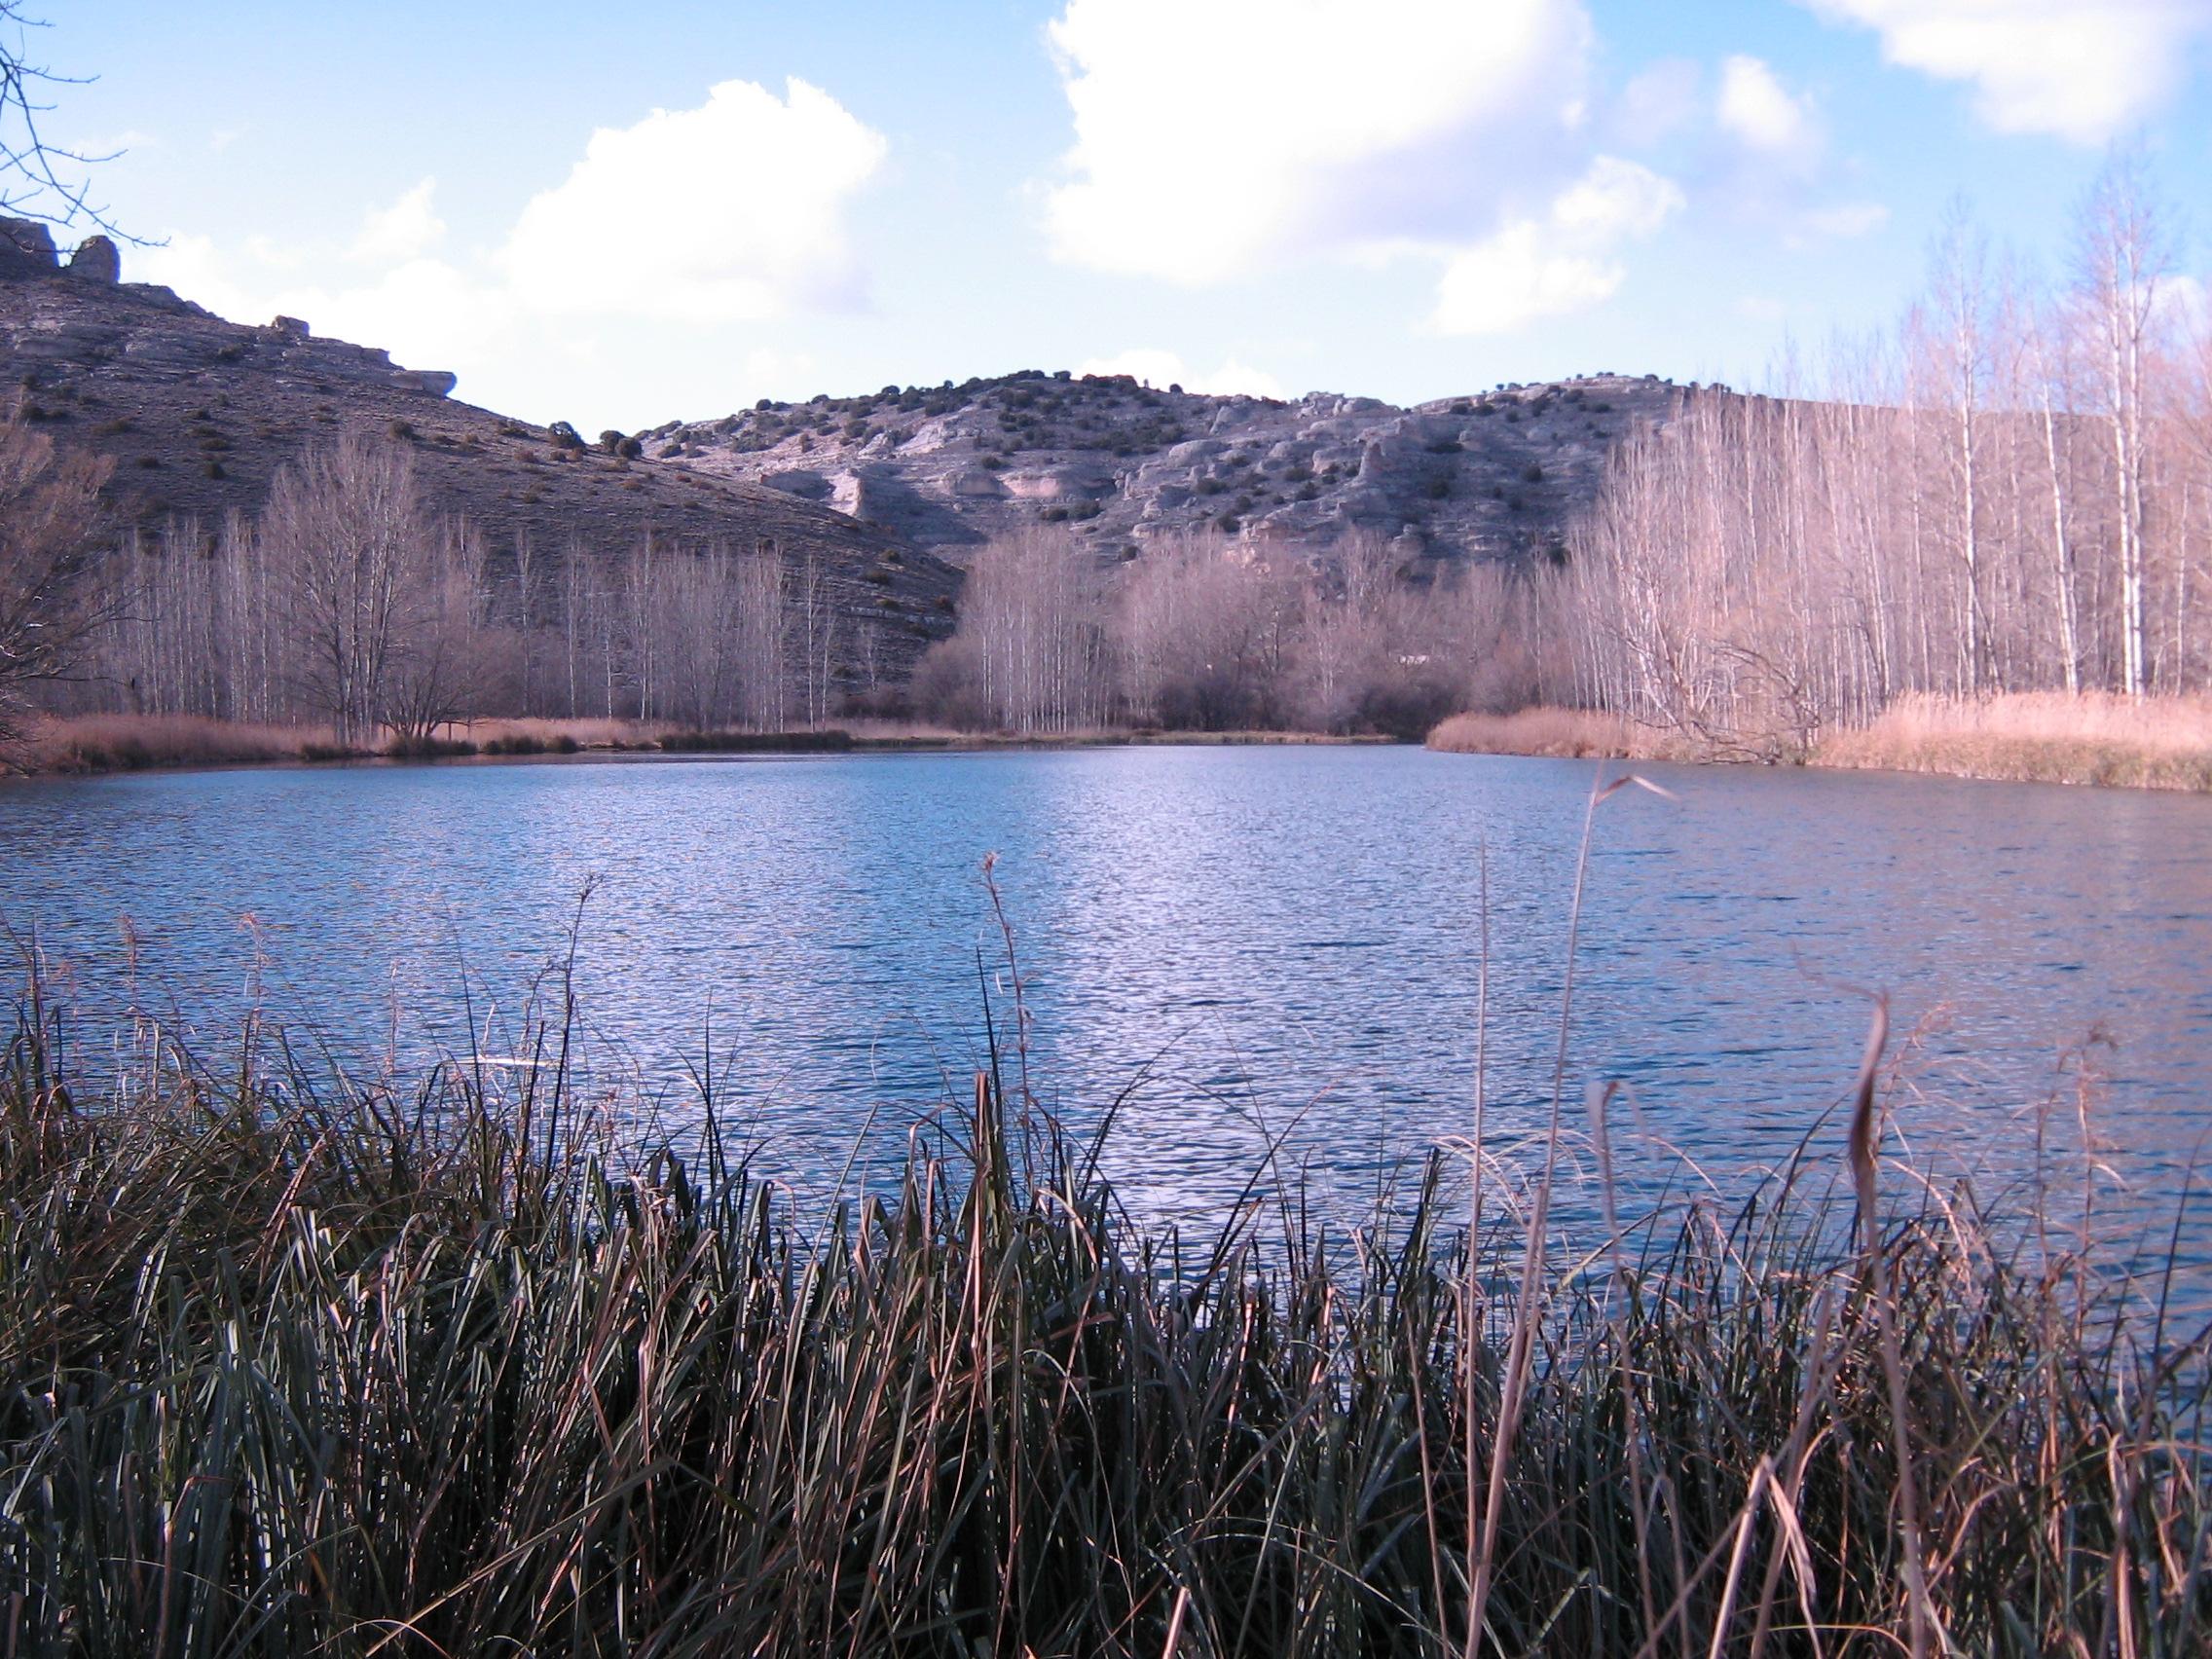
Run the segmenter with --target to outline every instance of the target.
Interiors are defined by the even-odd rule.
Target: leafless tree
[[[2149,398],[2147,382],[2157,344],[2156,337],[2161,284],[2173,274],[2173,256],[2141,156],[2125,152],[2111,161],[2092,189],[2081,215],[2076,251],[2077,297],[2085,330],[2094,338],[2099,355],[2103,414],[2109,429],[2112,528],[2117,543],[2120,595],[2121,690],[2139,697],[2148,684],[2145,523]]]
[[[1087,570],[1070,535],[1051,527],[1038,527],[998,539],[981,550],[971,564],[961,601],[961,622],[954,639],[934,649],[917,685],[917,697],[933,711],[967,723],[1019,733],[1065,732],[1108,723],[1112,713],[1102,584]]]
[[[112,608],[112,597],[92,579],[100,517],[98,494],[109,464],[83,454],[57,455],[48,437],[12,419],[0,424],[0,742],[15,739],[33,688],[75,673],[89,643]]]
[[[387,719],[397,656],[414,646],[438,578],[438,535],[418,494],[411,452],[399,446],[349,434],[327,448],[312,448],[276,477],[260,528],[261,556],[285,573],[291,587],[289,608],[299,682],[312,704],[329,720],[340,743],[369,742]]]
[[[2120,156],[2083,205],[2072,281],[2060,292],[2038,297],[2016,271],[1993,279],[1978,235],[1954,213],[1931,259],[1931,293],[1888,343],[1864,343],[1833,365],[1824,403],[1698,392],[1670,424],[1623,446],[1597,503],[1576,528],[1560,621],[1575,644],[1579,696],[1686,733],[1706,748],[1773,754],[1802,749],[1825,723],[1867,719],[1899,693],[2098,688],[2134,696],[2200,687],[2212,653],[2199,601],[2201,553],[2212,503],[2212,346],[2178,339],[2170,279],[2177,266],[2140,163]]]

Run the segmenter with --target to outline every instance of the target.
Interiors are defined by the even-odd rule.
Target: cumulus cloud
[[[1544,215],[1515,219],[1491,237],[1453,255],[1440,280],[1433,326],[1451,335],[1505,334],[1544,319],[1586,310],[1611,297],[1627,276],[1618,252],[1623,243],[1652,236],[1685,203],[1681,191],[1671,181],[1634,162],[1601,156],[1584,176],[1560,194]]]
[[[1161,388],[1179,384],[1188,392],[1225,396],[1249,395],[1288,401],[1288,392],[1275,377],[1232,358],[1210,372],[1194,372],[1174,351],[1149,348],[1125,350],[1111,356],[1088,359],[1075,372],[1080,375],[1129,375],[1145,385]]]
[[[411,260],[424,254],[441,241],[447,228],[434,210],[432,200],[435,189],[435,178],[425,178],[386,208],[370,210],[348,255],[357,261],[379,263]]]
[[[446,261],[431,257],[408,258],[354,282],[316,281],[299,275],[305,262],[297,251],[255,240],[232,253],[205,237],[179,235],[137,255],[144,276],[236,320],[261,323],[279,313],[305,317],[319,335],[390,349],[397,360],[416,366],[466,370],[490,361],[514,334],[513,307],[499,291]]]
[[[1610,128],[1621,143],[1638,148],[1650,148],[1696,125],[1700,117],[1702,70],[1696,62],[1683,58],[1667,58],[1646,67],[1627,82],[1608,114]]]
[[[1809,158],[1822,145],[1818,126],[1805,99],[1790,92],[1763,60],[1747,55],[1733,55],[1723,61],[1714,117],[1720,128],[1739,142],[1763,153],[1785,159]]]
[[[624,313],[688,321],[760,320],[810,305],[849,303],[860,288],[843,223],[851,198],[877,173],[887,152],[886,141],[825,92],[792,79],[782,100],[758,85],[735,80],[716,86],[700,109],[654,112],[631,128],[598,129],[567,180],[527,204],[504,249],[503,264],[516,298],[535,309],[555,313]]]
[[[2193,51],[2212,35],[2212,9],[2202,0],[1800,0],[1830,18],[1878,30],[1885,59],[1939,78],[1973,84],[1979,115],[2002,132],[2045,132],[2082,143],[2100,143],[2161,105],[2181,85]]]
[[[1331,0],[1071,0],[1048,29],[1075,127],[1065,181],[1047,194],[1044,220],[1058,258],[1106,271],[1203,284],[1244,275],[1285,255],[1350,252],[1459,235],[1494,216],[1501,191],[1547,166],[1546,158],[1579,119],[1588,22],[1579,0],[1374,0],[1350,13]]]
[[[318,334],[387,348],[401,363],[457,370],[511,366],[518,350],[586,352],[593,345],[577,322],[631,319],[699,323],[757,320],[852,301],[862,283],[844,230],[851,197],[880,169],[886,142],[822,91],[793,80],[782,99],[750,82],[720,84],[698,109],[655,112],[628,129],[597,130],[566,180],[530,201],[501,243],[464,255],[440,254],[448,230],[435,208],[436,180],[425,177],[388,204],[367,211],[351,240],[251,238],[222,248],[205,236],[180,235],[131,257],[142,275],[239,321],[260,322],[279,313],[306,317]],[[747,367],[758,379],[790,366],[761,360]]]

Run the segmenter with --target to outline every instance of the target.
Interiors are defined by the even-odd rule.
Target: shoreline
[[[2212,793],[2212,700],[2163,696],[2135,703],[2108,694],[2014,693],[1974,700],[1914,696],[1899,700],[1869,725],[1825,732],[1806,748],[1776,743],[1767,755],[1715,753],[1675,733],[1602,712],[1545,706],[1500,716],[1459,715],[1437,725],[1425,746],[1439,753],[1885,772],[1981,781]]]
[[[453,723],[427,743],[370,750],[340,748],[325,729],[266,726],[193,717],[52,717],[33,729],[24,758],[0,772],[0,780],[69,780],[161,772],[364,769],[425,765],[486,765],[518,762],[650,760],[910,754],[956,754],[1154,747],[1400,747],[1412,741],[1381,735],[1262,731],[1089,730],[1057,734],[966,732],[876,722],[758,732],[682,730],[642,721],[497,719]]]

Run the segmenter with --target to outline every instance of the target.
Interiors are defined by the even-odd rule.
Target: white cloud
[[[121,130],[68,141],[67,148],[80,156],[96,159],[118,158],[130,153],[164,149],[162,140],[147,130],[135,128],[129,128]]]
[[[1506,334],[1543,319],[1586,310],[1608,299],[1626,279],[1626,269],[1616,254],[1621,242],[1652,236],[1685,202],[1675,183],[1634,163],[1601,156],[1584,176],[1559,195],[1546,215],[1517,219],[1487,240],[1455,253],[1440,279],[1433,326],[1450,335]]]
[[[1650,236],[1684,203],[1680,190],[1670,181],[1640,165],[1610,157],[1600,157],[1586,174],[1561,194],[1554,203],[1551,216],[1555,228],[1568,237],[1598,242]]]
[[[1578,122],[1588,24],[1579,0],[1372,0],[1351,13],[1332,0],[1071,0],[1048,30],[1075,125],[1066,181],[1048,193],[1044,218],[1056,256],[1097,269],[1201,283],[1242,276],[1281,257],[1465,236],[1517,185],[1548,171],[1551,153]]]
[[[1939,78],[1972,83],[1981,118],[2001,131],[2051,133],[2081,143],[2101,143],[2170,98],[2185,77],[2192,50],[2212,33],[2212,8],[2202,0],[1800,0],[1827,17],[1878,30],[1885,59]]]
[[[386,263],[415,259],[440,243],[447,228],[432,206],[435,179],[426,177],[387,207],[370,211],[364,218],[363,225],[348,256],[361,262]]]
[[[1193,372],[1178,353],[1161,349],[1140,348],[1084,361],[1074,373],[1078,375],[1129,375],[1148,386],[1162,388],[1176,385],[1193,393],[1227,396],[1249,395],[1287,401],[1290,396],[1276,377],[1230,358],[1212,372]]]
[[[744,357],[742,388],[754,396],[767,395],[793,398],[809,395],[815,389],[816,360],[812,354],[802,351],[789,351],[770,347],[759,347],[749,350]]]
[[[1818,127],[1805,100],[1788,91],[1768,64],[1757,57],[1735,54],[1723,61],[1715,117],[1721,129],[1749,147],[1778,157],[1795,158],[1811,156],[1822,144]]]
[[[179,232],[127,256],[123,275],[129,279],[167,285],[183,296],[235,320],[248,320],[234,309],[242,296],[227,262],[218,251],[212,238]],[[256,315],[249,320],[267,320]]]
[[[600,129],[566,181],[535,198],[522,212],[502,255],[508,281],[520,302],[549,313],[628,314],[686,321],[759,320],[814,305],[850,303],[861,287],[843,225],[849,199],[874,176],[887,154],[887,142],[824,92],[794,78],[781,100],[759,85],[735,80],[716,86],[700,109],[655,112],[628,129]]]
[[[1611,129],[1623,144],[1646,149],[1662,142],[1695,124],[1700,115],[1701,66],[1686,58],[1668,58],[1646,67],[1626,84],[1609,114]]]
[[[512,339],[515,321],[512,305],[498,291],[442,259],[409,258],[358,282],[331,284],[299,277],[299,253],[252,239],[238,254],[226,254],[208,238],[179,234],[131,257],[144,265],[133,276],[166,285],[222,315],[257,324],[281,313],[306,318],[317,334],[391,350],[396,360],[410,366],[465,370],[487,363]]]
[[[350,241],[248,237],[222,248],[207,237],[184,234],[129,257],[141,275],[236,320],[259,324],[279,313],[305,317],[317,334],[386,349],[407,366],[513,374],[595,351],[594,320],[696,323],[759,319],[851,300],[861,282],[843,230],[848,198],[881,166],[886,143],[823,92],[793,80],[783,99],[746,82],[720,84],[698,110],[654,113],[629,129],[598,130],[566,181],[530,201],[500,246],[462,257],[436,253],[448,230],[434,207],[436,180],[424,178],[388,204],[367,212]],[[749,380],[784,382],[811,367],[802,360],[756,352],[745,365]]]
[[[400,264],[366,284],[339,287],[306,286],[276,295],[276,309],[308,319],[318,334],[390,349],[396,358],[412,366],[466,371],[487,364],[513,338],[516,320],[504,297],[445,261],[424,257]]]
[[[1800,220],[1803,232],[1813,237],[1842,240],[1851,240],[1869,234],[1885,225],[1891,216],[1890,208],[1881,203],[1862,201],[1842,203],[1807,211]]]

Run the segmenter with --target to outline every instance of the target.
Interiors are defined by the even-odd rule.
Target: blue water
[[[557,1010],[569,948],[585,1055],[603,1088],[640,1080],[681,1120],[710,1048],[735,1131],[801,1182],[838,1171],[867,1129],[867,1158],[967,1083],[982,1056],[986,995],[1012,1044],[1013,977],[980,866],[988,853],[1016,947],[1033,1091],[1078,1126],[1123,1097],[1106,1162],[1134,1209],[1202,1220],[1232,1201],[1272,1141],[1333,1202],[1354,1203],[1389,1165],[1470,1127],[1485,917],[1489,942],[1489,1128],[1502,1147],[1540,1128],[1549,1106],[1576,862],[1593,764],[1442,756],[1412,749],[1134,749],[1057,752],[217,772],[20,783],[0,788],[0,919],[42,951],[83,1052],[112,1039],[132,1008],[164,1017],[213,1052],[252,1005],[367,1065],[467,1045],[509,1058],[532,988]],[[2078,1146],[2077,1084],[2086,1059],[2109,1207],[2169,1215],[2212,1111],[2212,799],[1862,774],[1644,767],[1672,796],[1626,788],[1595,812],[1565,1090],[1573,1126],[1593,1082],[1630,1086],[1614,1116],[1622,1164],[1645,1182],[1687,1178],[1677,1152],[1723,1188],[1811,1136],[1827,1157],[1877,993],[1890,998],[1899,1150],[1969,1169],[1993,1194],[2030,1173],[2038,1125]],[[2191,1209],[2193,1250],[2212,1261],[2212,1203]]]

